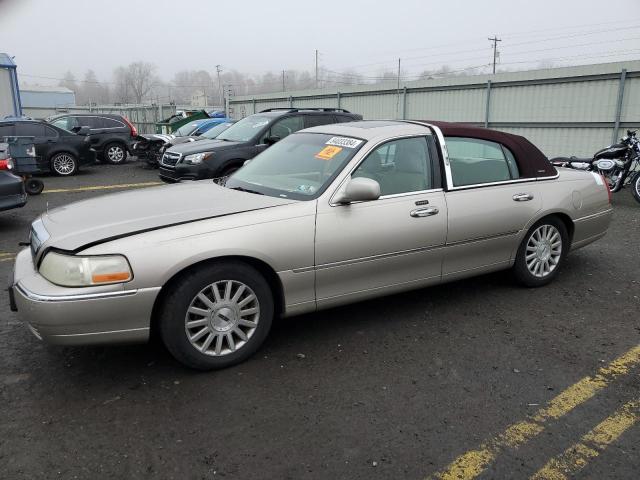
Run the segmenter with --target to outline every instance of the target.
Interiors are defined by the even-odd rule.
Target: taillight
[[[131,130],[131,135],[132,137],[136,137],[138,134],[136,127],[131,123],[127,117],[123,117],[123,119],[127,125],[128,125]]]
[[[7,159],[5,160],[0,160],[0,170],[11,170],[14,168],[14,164],[12,159]]]
[[[608,182],[604,175],[600,174],[601,177],[607,190],[608,196],[608,200],[610,205],[612,202],[612,192]]]

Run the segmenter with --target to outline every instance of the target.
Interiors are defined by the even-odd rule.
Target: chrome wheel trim
[[[260,316],[260,306],[257,296],[251,288],[242,282],[234,280],[221,280],[207,286],[200,291],[190,303],[185,316],[185,331],[188,339],[192,346],[202,354],[220,357],[236,352],[244,346],[256,331]]]
[[[107,158],[111,161],[117,163],[121,162],[123,159],[124,155],[124,151],[122,147],[120,146],[115,145],[110,147],[107,150]]]
[[[54,158],[53,163],[53,167],[56,173],[63,175],[69,175],[74,171],[75,167],[75,163],[74,158],[67,154],[59,154]]]
[[[526,245],[525,256],[525,263],[530,273],[539,278],[544,278],[553,272],[559,263],[562,253],[562,238],[557,228],[552,225],[546,224],[540,226],[530,235]]]
[[[635,188],[638,198],[640,198],[640,175],[639,173],[636,177],[635,182]]]

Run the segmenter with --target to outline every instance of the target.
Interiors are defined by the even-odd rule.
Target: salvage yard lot
[[[16,319],[5,295],[0,297],[0,469],[2,478],[87,478],[93,476],[119,478],[424,478],[440,473],[443,478],[526,478],[539,474],[543,479],[559,472],[579,478],[636,478],[640,467],[640,274],[640,210],[627,191],[614,195],[615,217],[607,237],[570,255],[555,283],[540,289],[517,288],[505,272],[275,322],[273,332],[259,353],[236,368],[201,374],[182,368],[158,345],[99,348],[64,348],[41,345]],[[71,179],[45,177],[45,194],[31,199],[25,208],[0,214],[0,278],[8,277],[19,241],[25,241],[30,221],[41,211],[74,201],[128,188],[153,188],[158,173],[131,162],[124,166],[96,166]]]

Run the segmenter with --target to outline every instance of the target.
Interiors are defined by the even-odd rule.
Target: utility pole
[[[223,103],[224,101],[224,96],[221,83],[220,76],[222,69],[221,70],[221,65],[216,65],[217,78],[218,82],[218,88],[220,96],[220,99]]]
[[[285,70],[282,70],[282,91],[284,92],[286,91],[285,84]]]
[[[497,54],[498,54],[497,49],[497,42],[503,41],[501,39],[497,38],[497,34],[496,36],[495,33],[493,38],[488,38],[488,40],[493,42],[493,74],[497,73],[496,72],[496,68]]]
[[[315,87],[316,89],[319,87],[318,78],[318,61],[319,53],[317,49],[315,51]]]

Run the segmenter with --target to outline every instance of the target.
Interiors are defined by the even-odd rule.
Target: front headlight
[[[196,165],[200,164],[203,161],[209,158],[213,155],[213,152],[201,152],[203,153],[191,154],[193,155],[188,155],[184,158],[184,162],[185,164]]]
[[[54,252],[49,252],[45,256],[40,266],[39,272],[47,280],[57,285],[68,287],[80,287],[120,283],[129,281],[134,277],[126,257],[118,255],[98,256],[80,256],[66,255]]]

